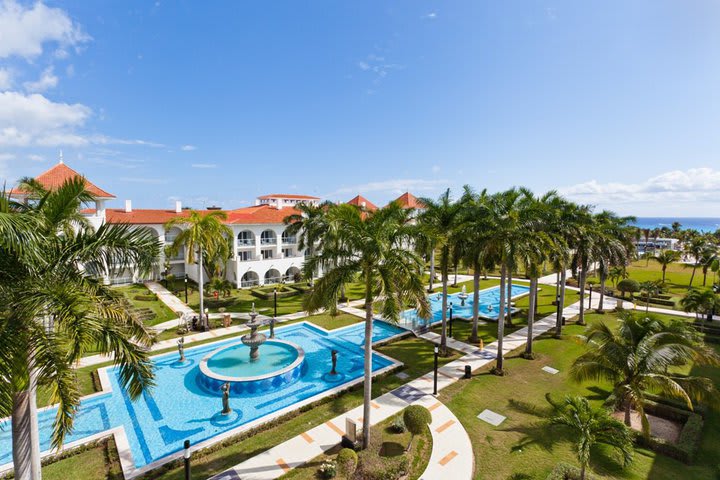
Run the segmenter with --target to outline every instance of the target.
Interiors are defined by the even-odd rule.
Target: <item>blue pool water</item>
[[[222,346],[237,342],[239,338],[186,349],[186,361],[181,365],[175,352],[154,357],[157,386],[133,402],[120,386],[116,368],[107,369],[113,392],[83,399],[76,416],[74,430],[66,439],[67,444],[122,425],[127,435],[136,468],[142,467],[181,449],[186,438],[195,444],[363,376],[363,355],[364,325],[360,323],[328,333],[305,323],[276,328],[276,338],[297,344],[305,351],[307,367],[298,380],[278,390],[266,393],[246,394],[230,397],[231,415],[221,416],[222,403],[219,395],[208,393],[197,381],[200,360],[210,352]],[[39,413],[41,451],[49,449],[51,431],[56,409],[52,408]],[[10,424],[7,419],[0,422],[0,466],[12,461]],[[404,330],[376,320],[373,331],[373,342],[397,335]],[[339,351],[337,367],[339,375],[329,376],[331,349]],[[375,354],[373,361],[373,372],[390,365],[390,361]]]
[[[479,313],[481,317],[496,319],[498,315],[500,290],[499,285],[479,291]],[[448,308],[452,301],[453,317],[472,318],[473,312],[473,297],[472,292],[468,292],[468,297],[465,302],[465,306],[461,306],[462,302],[459,296],[460,293],[448,295]],[[441,321],[442,317],[442,296],[439,294],[433,294],[429,297],[432,314],[431,323],[435,323]],[[418,318],[416,310],[403,311],[401,322],[409,327],[410,325],[417,326],[424,325],[428,321]],[[513,284],[511,290],[511,294],[512,298],[527,294],[530,290],[528,286]]]
[[[249,354],[251,348],[241,343],[227,348],[213,355],[207,362],[208,368],[214,373],[225,376],[236,377],[251,377],[258,376],[282,369],[293,363],[298,356],[298,351],[289,345],[271,342],[261,345],[261,356],[256,360],[251,360]]]

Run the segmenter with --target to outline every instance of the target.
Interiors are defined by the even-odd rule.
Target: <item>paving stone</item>
[[[542,370],[553,375],[559,373],[559,370],[549,366],[544,366],[543,368],[542,366]]]
[[[478,415],[478,418],[494,426],[498,426],[507,418],[499,414],[488,409],[486,409]]]

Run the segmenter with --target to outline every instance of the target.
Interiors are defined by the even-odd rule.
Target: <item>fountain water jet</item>
[[[255,360],[259,358],[259,346],[263,344],[267,339],[266,335],[257,332],[257,330],[262,324],[262,322],[255,320],[258,314],[255,310],[255,306],[253,302],[251,312],[249,313],[250,321],[246,324],[250,329],[250,333],[241,337],[241,342],[250,348],[250,356],[251,360]]]

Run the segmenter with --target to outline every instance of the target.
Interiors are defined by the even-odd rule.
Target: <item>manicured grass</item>
[[[505,365],[510,374],[505,377],[497,377],[486,372],[477,373],[471,381],[461,381],[443,390],[440,398],[458,417],[470,435],[476,459],[475,478],[510,478],[512,474],[520,478],[544,480],[555,464],[561,461],[576,464],[571,440],[559,434],[549,431],[542,424],[547,405],[544,395],[550,391],[556,400],[565,395],[585,395],[596,405],[600,405],[610,393],[610,385],[599,383],[576,384],[568,379],[568,372],[573,361],[586,348],[573,337],[583,332],[585,328],[568,323],[561,340],[543,337],[535,342],[534,350],[538,358],[532,361],[525,360],[515,355],[508,356]],[[682,478],[715,479],[717,470],[717,447],[720,443],[720,415],[716,409],[709,413],[705,428],[701,450],[695,465],[688,466],[680,462],[645,449],[636,449],[635,462],[623,471],[610,450],[600,448],[591,464],[592,471],[604,478],[668,480]],[[486,408],[506,416],[507,420],[498,427],[494,427],[476,418]],[[615,320],[613,315],[588,314],[587,319],[589,323],[600,321],[611,322]],[[720,383],[720,368],[704,368],[702,372]],[[550,375],[540,370],[545,364],[561,370],[557,375]]]
[[[123,293],[133,306],[140,309],[147,308],[153,311],[156,317],[145,322],[146,325],[151,326],[170,320],[177,318],[177,315],[161,301],[157,299],[147,301],[134,299],[136,295],[150,295],[148,290],[144,285],[136,284],[127,286],[117,287],[117,290]]]
[[[368,451],[361,453],[361,457],[365,455],[372,455],[377,462],[384,462],[386,457],[391,461],[402,454],[409,459],[409,467],[406,478],[410,480],[417,479],[424,471],[427,466],[432,450],[432,435],[427,427],[422,434],[414,438],[409,451],[404,450],[408,444],[411,436],[409,432],[395,433],[389,428],[395,417],[391,417],[371,428],[371,448],[376,447],[372,452]],[[280,477],[283,480],[313,480],[318,478],[317,473],[319,467],[326,461],[334,461],[340,449],[339,446],[320,456]],[[380,444],[385,448],[380,453]],[[345,478],[339,475],[338,478]]]
[[[123,480],[122,470],[116,453],[114,441],[110,439],[57,462],[42,467],[42,476],[44,480],[66,480],[70,477],[74,480]]]

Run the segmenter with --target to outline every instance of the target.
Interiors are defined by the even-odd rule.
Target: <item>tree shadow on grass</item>
[[[509,409],[535,418],[535,420],[523,425],[502,429],[502,431],[519,433],[524,436],[515,444],[511,447],[511,451],[514,452],[530,446],[535,445],[548,452],[552,452],[554,445],[572,440],[572,436],[564,429],[548,425],[545,420],[551,416],[553,411],[551,406],[540,405],[513,399],[508,400]]]
[[[602,400],[603,402],[609,397],[612,392],[610,390],[602,388],[598,386],[591,386],[586,389],[590,392],[592,392],[592,395],[587,395],[588,400]]]

